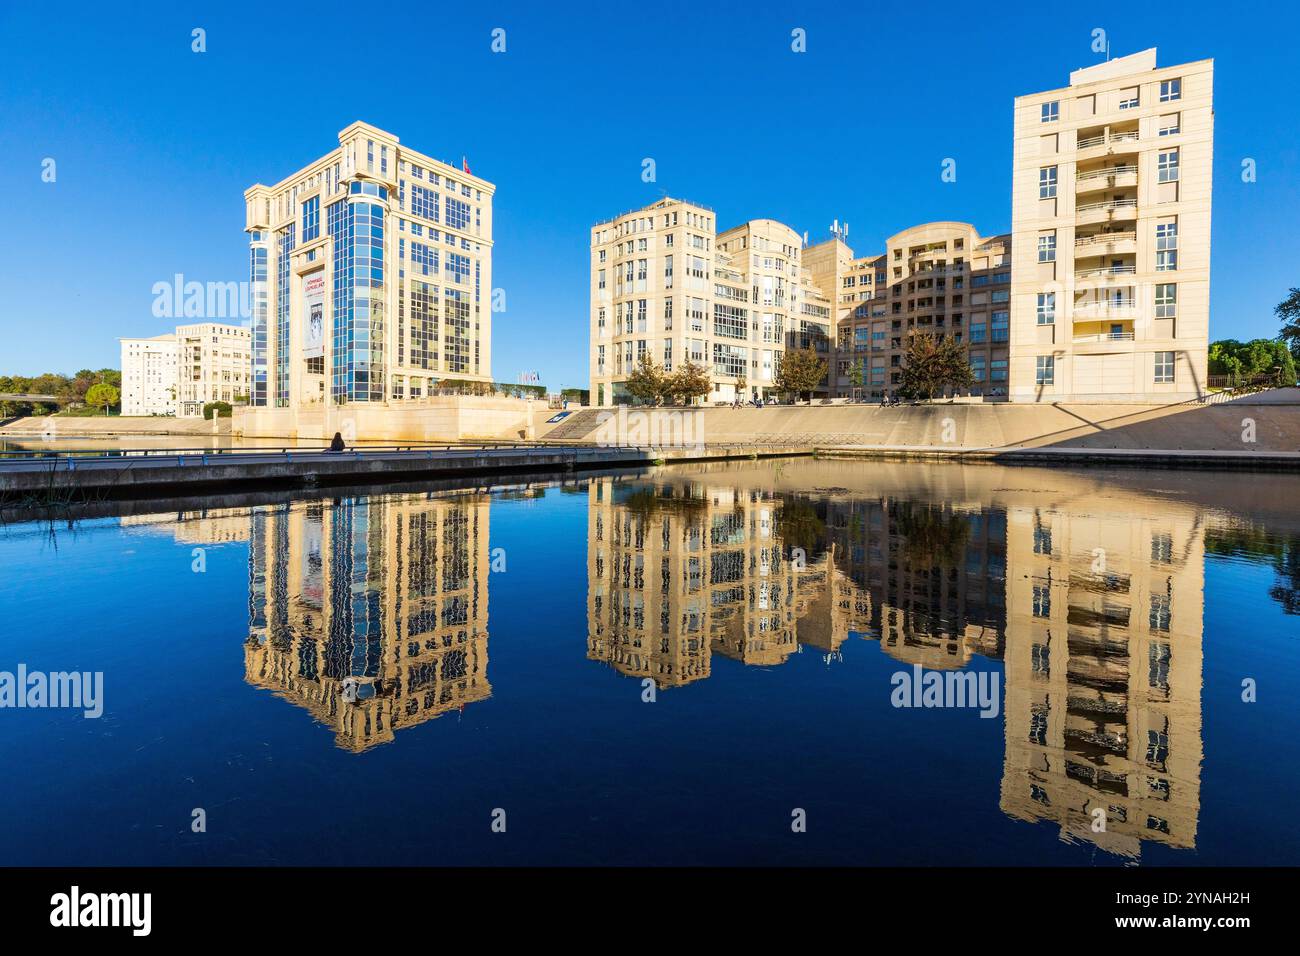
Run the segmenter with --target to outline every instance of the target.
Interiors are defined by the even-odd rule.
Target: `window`
[[[1050,585],[1032,585],[1032,612],[1034,617],[1043,618],[1051,618],[1051,604]]]
[[[1053,232],[1041,233],[1038,238],[1038,259],[1039,263],[1054,262],[1056,259],[1056,235],[1054,230]]]
[[[1160,102],[1167,102],[1179,100],[1181,97],[1181,78],[1160,81],[1160,94],[1159,98]]]
[[[748,353],[746,348],[718,343],[713,343],[713,357],[715,374],[727,376],[733,376],[744,377],[748,365]]]
[[[996,343],[1008,341],[1009,318],[1009,312],[1004,310],[1002,311],[994,311],[992,314],[992,341]]]
[[[1057,194],[1057,166],[1046,167],[1040,168],[1040,199],[1054,198]]]
[[[319,196],[314,196],[302,203],[302,239],[304,243],[318,238],[320,229]]]
[[[1137,88],[1131,88],[1120,91],[1120,100],[1118,106],[1119,110],[1134,109],[1139,106],[1139,92]]]
[[[1039,293],[1037,296],[1037,323],[1040,325],[1050,325],[1054,324],[1055,318],[1055,292],[1048,293]]]
[[[1008,375],[1008,359],[993,359],[991,362],[991,379],[996,382],[1000,381],[1003,382],[1007,381]]]
[[[1054,384],[1054,356],[1036,356],[1036,377],[1035,381],[1037,385],[1050,385]]]
[[[1177,135],[1180,131],[1180,113],[1176,113],[1161,116],[1158,135],[1162,136]]]
[[[445,223],[448,228],[467,229],[470,218],[470,208],[468,204],[448,196],[445,199]]]
[[[435,222],[439,222],[439,207],[437,195],[433,191],[422,186],[411,184],[411,214]]]
[[[1170,351],[1155,352],[1154,380],[1155,384],[1172,384],[1175,380],[1174,352]]]
[[[1041,107],[1041,122],[1044,123],[1054,122],[1059,120],[1059,101],[1054,101],[1043,103]]]
[[[1171,603],[1169,595],[1152,595],[1150,604],[1149,625],[1152,631],[1169,632],[1171,625]]]
[[[1155,318],[1174,318],[1176,314],[1176,284],[1158,284],[1156,288],[1155,301]]]
[[[1178,268],[1177,233],[1177,221],[1163,223],[1158,223],[1156,227],[1156,271],[1173,271]]]
[[[1176,149],[1158,153],[1158,182],[1176,182],[1179,178],[1179,153]]]
[[[1152,534],[1151,547],[1151,561],[1162,563],[1173,563],[1173,544],[1172,535],[1167,532],[1156,532]]]

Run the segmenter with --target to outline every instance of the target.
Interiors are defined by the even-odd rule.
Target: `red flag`
[[[467,163],[466,157],[462,156],[462,164],[463,172],[472,175],[471,171]]]

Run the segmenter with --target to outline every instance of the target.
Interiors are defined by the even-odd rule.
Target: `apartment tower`
[[[164,334],[146,338],[120,338],[121,370],[121,415],[126,416],[174,416],[177,411],[178,374],[177,369],[178,346],[174,334]]]
[[[1158,68],[1155,48],[1072,72],[1068,87],[1020,97],[1015,100],[1010,355],[1011,400],[1023,402],[1173,402],[1199,396],[1205,388],[1208,339],[1213,111],[1213,60]]]
[[[879,398],[899,388],[909,334],[929,334],[952,339],[966,348],[975,383],[961,393],[1005,400],[1008,387],[1010,264],[1010,235],[983,238],[972,224],[957,222],[933,222],[913,226],[887,238],[885,253],[857,258],[838,230],[832,238],[805,249],[803,259],[812,284],[833,294],[837,332],[830,386],[835,397]]]
[[[667,197],[651,205],[596,224],[591,231],[591,393],[594,404],[603,406],[630,401],[625,385],[644,352],[670,372],[687,359],[710,370],[712,390],[706,402],[771,397],[784,350],[809,346],[828,354],[832,319],[829,299],[808,285],[800,264],[802,239],[791,227],[770,219],[756,219],[718,234],[714,212],[707,207]]]
[[[251,403],[255,408],[296,410],[355,404],[373,406],[419,398],[444,379],[490,382],[492,184],[470,174],[466,163],[456,166],[408,149],[392,134],[358,121],[340,132],[338,147],[272,186],[256,184],[246,191],[246,229],[250,237],[250,276],[254,286]]]

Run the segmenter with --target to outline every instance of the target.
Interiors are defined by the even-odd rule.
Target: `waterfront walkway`
[[[337,452],[295,449],[127,449],[108,451],[13,451],[0,453],[0,500],[23,502],[145,497],[181,492],[213,493],[251,486],[303,486],[399,482],[425,478],[518,473],[547,473],[614,468],[635,468],[672,460],[708,460],[755,456],[753,448],[728,445],[671,449],[585,445],[490,444],[478,445],[363,447]],[[808,453],[809,449],[763,448],[763,458]]]

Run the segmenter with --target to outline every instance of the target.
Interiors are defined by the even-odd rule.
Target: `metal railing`
[[[1077,315],[1108,314],[1129,311],[1135,309],[1135,299],[1130,297],[1100,301],[1076,302],[1073,307],[1073,313]]]
[[[1072,338],[1074,343],[1082,343],[1116,341],[1133,341],[1135,337],[1134,332],[1109,332],[1107,333],[1098,333],[1090,335],[1076,335]]]
[[[1076,183],[1090,183],[1098,179],[1137,174],[1139,168],[1135,165],[1123,165],[1079,173],[1076,177]]]
[[[448,443],[418,443],[391,445],[354,445],[340,452],[330,452],[325,446],[256,446],[233,448],[114,448],[0,449],[0,460],[27,461],[72,458],[80,460],[149,459],[203,458],[205,463],[218,463],[223,459],[260,456],[284,459],[297,455],[321,455],[354,456],[371,453],[384,454],[420,452],[467,452],[502,449],[531,449],[552,447],[540,442],[502,442]]]
[[[1076,247],[1107,244],[1124,241],[1136,241],[1136,232],[1110,232],[1086,236],[1076,237],[1075,243]]]
[[[1136,200],[1114,200],[1082,205],[1076,207],[1076,213],[1081,213],[1099,211],[1116,211],[1122,209],[1130,209],[1135,211],[1138,205]]]
[[[1076,149],[1086,149],[1101,145],[1118,143],[1135,142],[1139,141],[1139,134],[1135,132],[1121,132],[1117,133],[1111,133],[1108,137],[1105,133],[1076,140]]]
[[[1109,276],[1128,275],[1134,274],[1136,270],[1134,266],[1112,266],[1087,270],[1082,272],[1076,273],[1075,280]]]

